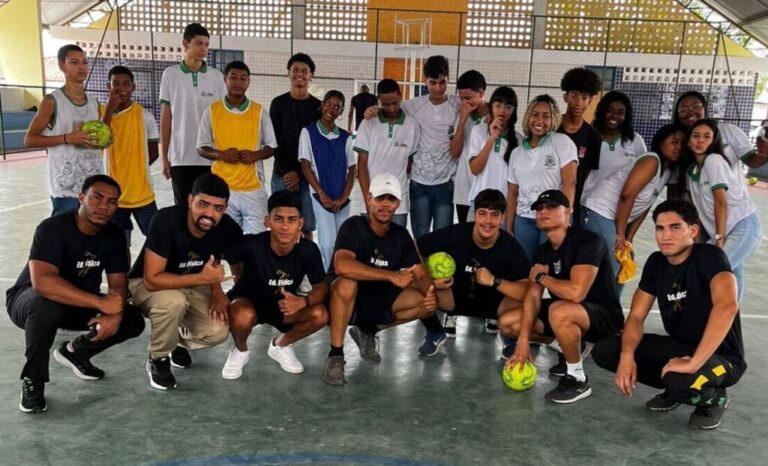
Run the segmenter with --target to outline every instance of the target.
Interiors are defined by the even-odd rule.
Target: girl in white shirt
[[[737,280],[740,300],[743,288],[743,262],[758,249],[762,238],[762,228],[754,206],[749,198],[739,160],[735,155],[724,155],[718,124],[715,120],[703,119],[693,124],[687,140],[686,150],[696,160],[687,171],[687,180],[693,202],[699,213],[701,223],[711,242],[722,248],[727,256]]]

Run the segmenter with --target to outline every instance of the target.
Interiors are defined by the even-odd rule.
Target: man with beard
[[[85,330],[91,325],[91,332],[79,336],[73,340],[63,342],[54,352],[54,358],[60,363],[72,369],[77,377],[84,380],[99,380],[106,374],[89,361],[92,357],[116,344],[140,335],[144,328],[144,322],[139,312],[131,306],[125,304],[128,297],[126,273],[128,269],[128,253],[124,235],[120,228],[109,222],[117,209],[120,188],[116,181],[104,175],[95,175],[85,179],[79,198],[80,206],[77,211],[60,214],[43,221],[36,229],[27,265],[14,285],[6,292],[6,306],[12,321],[25,331],[26,349],[26,362],[22,371],[22,393],[19,408],[23,413],[46,412],[47,406],[44,396],[45,383],[49,381],[49,351],[53,344],[58,329]],[[107,274],[108,293],[104,295],[100,293],[103,271]]]
[[[153,221],[145,244],[129,275],[129,285],[134,304],[149,316],[151,327],[148,361],[146,367],[152,387],[159,390],[176,388],[176,382],[169,366],[184,368],[191,366],[190,350],[212,347],[226,340],[228,335],[227,315],[228,299],[221,287],[220,283],[232,278],[225,275],[224,267],[220,263],[222,256],[229,257],[230,263],[235,263],[230,256],[242,237],[242,230],[230,217],[224,215],[229,197],[229,188],[224,180],[213,174],[204,174],[197,178],[188,197],[188,207],[172,206],[159,210]]]
[[[368,217],[354,216],[343,223],[338,234],[331,273],[330,321],[331,349],[324,369],[323,380],[332,386],[345,384],[343,343],[347,324],[353,324],[348,332],[360,350],[361,358],[374,362],[380,362],[381,358],[377,350],[377,332],[386,328],[433,315],[437,307],[437,299],[432,281],[427,274],[412,238],[406,229],[392,221],[402,196],[400,180],[392,174],[382,173],[372,179],[367,197]]]

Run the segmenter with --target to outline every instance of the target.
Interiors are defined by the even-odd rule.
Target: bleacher
[[[31,111],[15,111],[11,112],[3,112],[0,121],[0,129],[2,132],[2,138],[0,138],[0,151],[5,151],[9,152],[24,149],[24,137],[35,113]]]

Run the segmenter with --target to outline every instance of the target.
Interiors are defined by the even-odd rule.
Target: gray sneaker
[[[690,416],[688,423],[689,427],[697,429],[709,430],[716,429],[720,425],[722,416],[727,408],[729,401],[727,397],[721,398],[721,403],[711,406],[697,406]]]
[[[656,412],[665,412],[670,411],[678,407],[680,403],[671,398],[666,391],[664,391],[653,398],[646,403],[646,407],[650,410]]]
[[[328,384],[340,386],[346,383],[344,372],[345,361],[343,356],[329,356],[326,362],[322,377],[324,382]]]
[[[348,332],[350,336],[357,345],[362,359],[374,362],[381,362],[381,357],[377,351],[377,344],[378,338],[374,335],[365,333],[357,327],[353,326],[349,328]]]

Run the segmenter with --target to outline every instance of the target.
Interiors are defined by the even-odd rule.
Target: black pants
[[[198,176],[211,172],[210,166],[173,166],[171,169],[171,174],[172,186],[174,194],[174,201],[176,205],[188,206],[188,196],[191,192],[193,183]]]
[[[50,350],[53,345],[57,330],[61,328],[71,330],[87,330],[89,320],[98,314],[98,310],[63,305],[41,296],[30,287],[20,289],[8,297],[7,304],[8,313],[14,324],[25,331],[26,350],[25,348],[26,363],[21,374],[21,378],[27,377],[47,382],[49,381],[49,370]],[[114,335],[102,341],[91,342],[88,333],[77,337],[72,343],[74,350],[85,357],[90,358],[112,346],[141,334],[145,326],[144,319],[138,309],[129,305],[124,312],[120,326]]]
[[[468,215],[470,208],[470,206],[466,205],[456,204],[456,210],[459,223],[467,223],[468,219]]]
[[[725,396],[725,388],[736,384],[746,369],[746,364],[735,364],[716,353],[694,374],[685,374],[669,372],[662,378],[661,373],[663,367],[673,358],[693,355],[696,348],[676,342],[670,337],[665,335],[645,334],[635,352],[635,359],[637,366],[637,382],[653,387],[666,390],[668,395],[678,402],[695,406],[718,404],[721,398]],[[612,372],[616,372],[620,359],[621,341],[619,336],[612,336],[599,341],[592,350],[593,359],[597,365]]]

